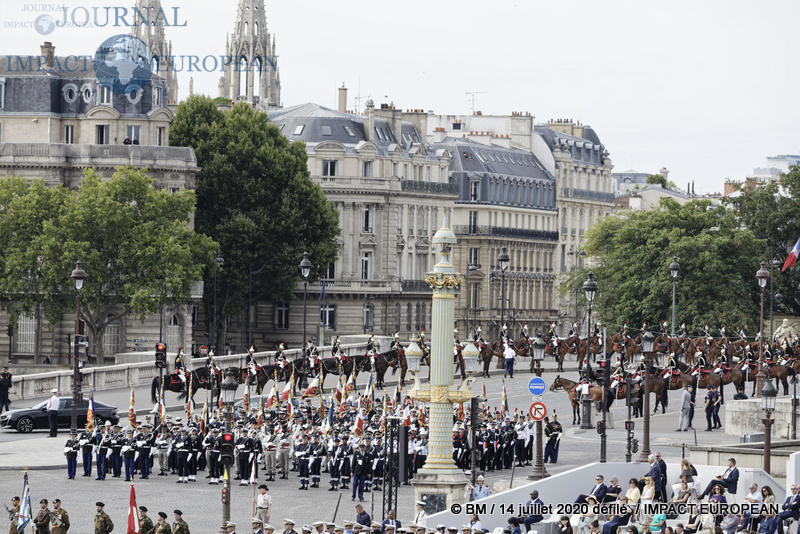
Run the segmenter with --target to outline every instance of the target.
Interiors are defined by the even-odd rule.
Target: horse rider
[[[417,337],[417,341],[422,351],[424,356],[426,356],[429,354],[429,350],[425,342],[425,334],[424,327],[420,332]]]
[[[246,365],[249,365],[252,361],[254,364],[254,358],[255,348],[252,344],[248,350],[246,357]]]
[[[640,334],[643,335],[647,330],[647,326],[646,319],[645,322],[644,320],[640,329]]]
[[[679,328],[679,336],[682,337],[688,337],[688,333],[687,328],[685,323],[682,323]]]
[[[709,329],[708,323],[705,323],[702,328],[701,333],[707,338],[707,342],[710,343],[714,340],[712,336]]]
[[[719,333],[721,338],[726,338],[726,329],[724,325],[720,328]]]
[[[275,356],[275,360],[282,370],[289,363],[286,358],[284,351],[286,350],[283,342],[280,342]]]
[[[520,336],[525,339],[529,339],[528,332],[528,325],[526,324],[524,324],[521,331]]]
[[[316,362],[318,355],[318,350],[315,344],[309,338],[306,343],[306,352],[309,362],[309,368],[313,371],[316,366]]]
[[[719,359],[716,365],[715,372],[722,376],[729,368],[729,359],[727,351],[727,347],[723,344],[721,351]]]
[[[601,335],[601,327],[602,325],[600,321],[596,321],[595,323],[593,335],[594,337],[599,339]]]
[[[510,340],[509,333],[509,331],[507,323],[504,323],[501,328],[501,339],[507,342]]]
[[[340,353],[342,352],[341,345],[340,337],[341,336],[337,335],[334,340],[333,344],[332,345],[332,353],[335,357],[340,358]]]
[[[575,322],[573,322],[570,329],[568,333],[568,337],[571,337],[578,334],[578,324]]]
[[[551,340],[552,346],[556,349],[558,344],[557,325],[556,322],[552,322],[550,326],[547,333]]]
[[[623,322],[621,327],[620,328],[619,332],[622,338],[622,346],[624,347],[628,344],[629,340],[629,337],[627,333],[627,329],[628,327],[626,322]]]
[[[183,357],[182,346],[179,346],[176,354],[174,362],[175,369],[175,373],[178,375],[182,382],[186,383],[186,379],[185,372],[186,368],[183,361]]]
[[[473,341],[477,347],[482,342],[481,335],[482,331],[479,325],[474,329],[473,336]]]
[[[669,338],[668,323],[665,319],[662,324],[661,327],[661,332],[659,332],[667,338],[668,339]]]
[[[708,368],[708,364],[704,354],[703,353],[701,349],[698,349],[697,354],[697,368],[704,369]]]
[[[375,347],[375,339],[374,341],[375,335],[371,334],[368,340],[366,348],[368,354],[375,352],[376,348]]]
[[[402,349],[402,346],[400,342],[400,338],[399,331],[395,331],[389,346],[390,350],[398,350]]]
[[[742,340],[746,340],[747,338],[745,331],[745,327],[743,325],[738,332],[737,334],[738,338]]]

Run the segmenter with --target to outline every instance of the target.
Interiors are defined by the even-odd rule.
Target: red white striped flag
[[[131,483],[127,528],[127,534],[141,534],[141,532],[138,514],[134,485]]]
[[[135,410],[135,403],[134,388],[132,383],[131,387],[130,400],[128,416],[130,426],[134,429],[137,428],[137,424]]]

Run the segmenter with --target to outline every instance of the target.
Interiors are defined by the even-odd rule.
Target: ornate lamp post
[[[505,322],[504,314],[505,312],[505,274],[508,268],[510,259],[506,247],[502,247],[501,252],[497,259],[501,272],[501,305],[500,326],[501,330]]]
[[[467,280],[466,295],[466,307],[465,330],[465,334],[468,338],[471,336],[470,331],[470,317],[471,309],[476,305],[472,300],[471,290],[469,282]],[[467,267],[467,273],[468,278],[471,273],[480,269],[480,265],[469,263]]]
[[[535,422],[536,433],[535,438],[535,459],[532,471],[528,478],[532,480],[541,480],[550,476],[545,467],[543,459],[543,449],[542,445],[543,435],[543,424],[541,420]],[[542,369],[540,364],[544,356],[544,351],[546,347],[545,342],[538,336],[533,339],[533,357],[536,364],[533,372],[540,377],[542,373]]]
[[[306,355],[306,344],[307,340],[306,335],[307,311],[307,291],[308,279],[312,266],[310,261],[308,252],[304,252],[303,257],[299,265],[301,276],[304,282],[303,303],[304,304],[303,311],[303,326],[302,349],[302,354]]]
[[[598,285],[594,279],[593,272],[590,271],[587,278],[582,287],[585,293],[588,305],[587,342],[587,349],[588,347],[589,340],[592,334],[592,325],[591,321],[592,305],[593,300],[598,289]]]
[[[470,459],[471,484],[474,486],[477,478],[477,448],[475,444],[477,443],[477,425],[478,419],[476,415],[478,408],[477,398],[473,398],[471,404],[471,408],[470,412],[471,418],[470,432],[472,445]],[[462,355],[464,360],[465,372],[469,373],[470,377],[478,370],[480,353],[479,349],[475,345],[471,340],[462,350]]]
[[[469,401],[475,395],[469,387],[471,379],[467,379],[460,387],[453,385],[454,366],[452,352],[454,340],[453,331],[455,293],[462,280],[461,274],[456,273],[449,257],[450,251],[457,241],[455,236],[448,226],[448,217],[445,216],[444,225],[434,235],[432,243],[440,249],[439,259],[432,272],[426,275],[425,281],[433,290],[431,319],[432,317],[430,384],[423,386],[415,374],[410,396],[418,401],[429,402],[430,411],[429,426],[429,452],[426,462],[413,479],[415,490],[415,499],[427,502],[426,510],[428,514],[443,510],[464,499],[465,474],[454,464],[453,455],[452,427],[453,403]]]
[[[768,474],[770,473],[771,439],[771,427],[773,422],[772,417],[775,408],[775,404],[778,391],[773,384],[771,379],[767,379],[762,387],[761,394],[761,406],[765,416],[762,420],[764,424],[764,443],[763,470]]]
[[[84,281],[88,278],[87,273],[83,270],[81,261],[76,261],[75,268],[71,274],[76,290],[76,305],[73,364],[73,401],[71,415],[71,432],[77,432],[77,406],[79,403],[79,396],[81,387],[80,382],[80,375],[78,362],[80,325],[81,293]]]
[[[650,396],[649,381],[651,377],[650,372],[652,364],[654,337],[650,331],[646,331],[642,337],[643,354],[646,368],[645,373],[643,395],[644,393],[643,412],[643,429],[642,450],[638,459],[641,462],[646,462],[651,451],[650,450]]]
[[[764,312],[764,293],[767,281],[770,277],[770,273],[766,268],[766,262],[761,262],[760,269],[756,272],[755,276],[761,289],[760,294],[760,314],[759,343],[759,369],[756,376],[756,396],[761,397],[761,392],[766,376],[763,358],[763,349],[765,341],[763,334]]]
[[[226,370],[225,377],[220,385],[220,393],[225,410],[225,432],[229,434],[232,430],[232,410],[238,385],[232,374]],[[230,466],[224,463],[222,468],[226,471],[223,478],[222,499],[222,526],[220,532],[225,533],[228,531],[225,525],[230,519]]]
[[[680,265],[677,261],[677,256],[673,256],[673,261],[669,264],[669,268],[670,274],[672,278],[672,310],[671,333],[671,337],[674,338],[675,336],[676,312],[676,282],[680,269]]]
[[[570,251],[567,254],[575,256],[575,264],[573,270],[575,272],[577,272],[579,265],[579,260],[581,256],[585,256],[586,252],[582,249],[577,249],[577,253],[575,248],[571,247]],[[575,324],[579,323],[579,314],[578,299],[580,287],[575,287]]]

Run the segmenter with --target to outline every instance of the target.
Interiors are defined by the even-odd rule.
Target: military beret
[[[182,516],[182,511],[181,511],[177,509],[176,508],[173,512],[174,514]]]
[[[164,519],[168,518],[167,517],[167,514],[164,512],[160,512],[162,511],[158,512],[158,516]]]
[[[96,501],[96,506],[103,507],[106,505],[102,502],[98,501],[97,503]]]
[[[146,506],[139,506],[139,510],[141,510],[141,511],[146,513],[148,510]]]

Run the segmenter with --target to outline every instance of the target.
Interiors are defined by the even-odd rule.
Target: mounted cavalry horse
[[[178,399],[184,399],[188,397],[194,402],[193,398],[199,389],[206,389],[211,391],[211,401],[213,405],[215,396],[219,399],[221,379],[222,381],[220,370],[210,371],[208,367],[201,367],[191,371],[185,370],[181,371],[185,380],[183,380],[178,372],[168,373],[164,375],[163,379],[164,383],[163,390],[178,393]],[[162,388],[162,382],[161,377],[155,376],[151,383],[151,401],[156,404]],[[189,392],[190,382],[192,390]]]
[[[557,340],[557,348],[554,348],[553,343],[553,338],[547,335],[543,340],[546,342],[545,355],[553,355],[557,357],[559,372],[564,372],[563,367],[564,356],[568,353],[577,354],[577,345],[579,341],[579,336],[575,335],[566,338]]]
[[[579,383],[564,378],[557,375],[550,388],[550,391],[555,391],[562,390],[567,393],[573,410],[573,424],[580,424],[581,420],[580,409],[580,400],[576,387]],[[591,386],[589,390],[589,395],[592,402],[600,403],[603,399],[603,389],[599,386]]]

